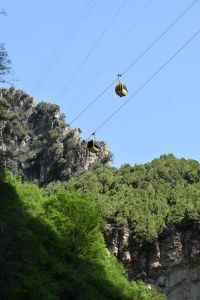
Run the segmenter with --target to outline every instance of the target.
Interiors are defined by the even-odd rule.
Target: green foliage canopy
[[[0,83],[4,83],[6,82],[5,77],[5,76],[9,74],[10,72],[11,66],[10,68],[11,62],[9,58],[8,59],[8,54],[3,43],[1,43],[0,46]]]
[[[75,190],[94,199],[99,207],[105,219],[111,217],[118,225],[130,225],[135,238],[141,238],[147,240],[153,240],[171,223],[177,224],[189,219],[199,223],[200,215],[200,164],[196,161],[192,160],[178,159],[171,155],[164,155],[148,164],[132,166],[126,164],[119,169],[108,166],[98,166],[67,182],[61,183],[52,183],[46,187],[44,193],[55,192],[57,186],[66,190]]]

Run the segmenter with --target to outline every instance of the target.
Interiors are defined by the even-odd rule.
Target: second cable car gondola
[[[126,85],[121,82],[120,83],[119,77],[122,75],[118,74],[118,78],[119,82],[118,83],[115,87],[115,93],[120,97],[127,96],[128,94],[128,90]]]
[[[93,134],[93,139],[88,141],[87,143],[87,147],[88,151],[92,152],[93,153],[98,153],[100,149],[100,148],[96,141],[95,140],[95,135],[93,132],[92,136]]]

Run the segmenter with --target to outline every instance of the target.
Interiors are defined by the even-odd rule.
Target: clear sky
[[[18,80],[14,83],[15,87],[23,90],[33,96],[36,102],[42,101],[51,102],[57,104],[65,115],[67,124],[105,89],[115,78],[117,74],[123,72],[157,37],[185,9],[194,1],[190,0],[88,0],[0,0],[0,9],[6,10],[7,16],[0,15],[0,42],[4,42],[13,64],[13,77]],[[178,157],[191,158],[200,161],[200,35],[198,35],[186,48],[151,81],[104,126],[96,134],[97,140],[105,140],[114,156],[114,166],[118,167],[127,162],[131,165],[148,162],[163,154],[172,153]],[[165,35],[123,76],[122,81],[127,84],[130,96],[196,32],[200,29],[200,1],[197,2],[166,35]],[[70,126],[81,128],[82,132],[81,136],[85,139],[115,110],[128,98],[116,97],[113,86],[84,114]]]

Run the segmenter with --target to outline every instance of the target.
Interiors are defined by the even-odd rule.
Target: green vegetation
[[[100,212],[94,201],[74,191],[64,191],[62,183],[52,195],[43,196],[40,189],[35,184],[23,184],[9,173],[0,175],[0,230],[1,234],[0,245],[0,298],[8,300],[25,300],[29,299],[46,300],[60,299],[95,300],[114,299],[127,300],[131,299],[140,300],[145,299],[160,300],[166,298],[153,290],[148,290],[143,283],[128,282],[123,269],[114,258],[110,257],[106,249],[101,232],[102,220]],[[102,187],[106,188],[109,179],[101,174],[101,181]],[[112,172],[108,168],[107,172]]]
[[[1,43],[0,46],[0,83],[4,83],[6,82],[5,78],[10,72],[10,68],[11,62],[8,57],[8,54],[3,43]]]
[[[188,220],[192,220],[199,223],[200,213],[200,164],[196,161],[192,160],[178,159],[171,155],[164,155],[157,159],[144,165],[137,165],[133,167],[127,164],[118,169],[111,167],[96,166],[93,170],[88,171],[79,176],[72,179],[68,182],[61,183],[57,182],[49,184],[44,191],[45,194],[53,193],[59,189],[75,190],[94,199],[101,211],[104,218],[111,217],[120,225],[130,225],[133,236],[137,239],[144,239],[149,241],[155,239],[166,227],[169,223],[180,223]]]

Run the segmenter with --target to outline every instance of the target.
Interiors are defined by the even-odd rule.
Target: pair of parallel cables
[[[76,105],[90,87],[100,74],[105,66],[106,66],[113,56],[113,54],[117,52],[125,39],[128,35],[130,33],[140,20],[145,12],[148,8],[153,0],[148,0],[148,1],[144,6],[141,11],[138,15],[133,21],[130,25],[126,32],[124,33],[123,34],[122,38],[120,39],[113,49],[107,57],[104,62],[100,67],[95,73],[89,81],[84,87],[84,88],[79,95],[73,102],[67,111],[67,113]]]
[[[90,0],[85,6],[85,8],[83,12],[76,22],[75,23],[72,28],[68,35],[66,35],[63,41],[59,47],[52,53],[52,57],[49,62],[46,68],[37,75],[35,80],[34,81],[32,86],[33,92],[34,94],[37,91],[46,79],[50,73],[54,68],[60,58],[66,49],[66,48],[70,46],[71,43],[75,37],[82,26],[85,22],[97,3],[97,0],[93,1],[94,0]]]
[[[126,101],[122,104],[104,121],[99,125],[96,129],[88,138],[89,139],[90,137],[95,135],[97,131],[99,131],[105,124],[109,122],[111,118],[115,115],[129,102],[144,88],[147,84],[163,70],[178,54],[190,43],[193,39],[197,37],[197,36],[200,32],[200,30],[199,29],[196,33],[191,36],[191,38],[186,41],[171,57],[160,67],[139,87]]]
[[[80,28],[85,21],[87,17],[94,7],[97,1],[94,2],[90,1],[86,7],[85,11],[81,17],[77,26],[70,39],[66,39],[63,44],[56,53],[54,58],[51,63],[36,82],[34,87],[39,87],[46,78],[55,65],[65,49],[70,43]],[[174,55],[169,58],[166,62],[141,85],[126,101],[116,110],[101,124],[97,128],[94,133],[96,133],[101,128],[120,110],[142,90],[160,71],[164,68],[193,40],[199,33],[199,31],[197,31],[182,47],[178,49]],[[165,34],[198,2],[198,0],[195,0],[158,36],[131,64],[119,75],[123,76],[126,73],[146,54]],[[107,92],[118,80],[118,78],[110,83],[107,87],[86,106],[79,114],[74,117],[70,123],[70,125],[86,112],[89,108]],[[114,16],[109,24],[111,24],[113,22],[122,6],[124,5],[125,1],[123,1],[119,9]],[[108,25],[102,34],[99,39],[101,39],[103,35],[109,26]],[[88,58],[91,53],[89,53],[85,60]],[[96,45],[95,46],[92,48],[96,48]],[[76,73],[73,75],[76,76]],[[63,89],[62,95],[64,91]]]
[[[167,60],[161,67],[157,69],[157,71],[150,76],[134,93],[116,110],[101,124],[98,127],[94,132],[95,134],[101,128],[117,113],[131,100],[159,73],[163,69],[185,48],[199,33],[200,31],[197,31],[192,37]],[[195,0],[163,31],[142,53],[120,74],[122,76],[130,70],[147,52],[165,35],[182,17],[199,1]],[[111,82],[105,89],[88,104],[79,114],[74,117],[70,123],[70,125],[80,117],[98,100],[118,81],[118,78],[117,78]],[[93,134],[89,136],[91,137]]]
[[[70,44],[87,19],[87,18],[92,11],[95,6],[97,2],[97,0],[93,1],[95,2],[90,1],[86,7],[83,13],[75,25],[72,29],[70,35],[66,37],[61,45],[56,51],[46,68],[35,81],[34,85],[33,86],[33,93],[35,93],[40,87],[50,73],[53,69],[63,53]],[[78,74],[91,55],[97,47],[100,42],[105,34],[116,18],[120,13],[127,0],[123,0],[112,18],[103,31],[99,36],[94,44],[86,56],[80,64],[77,69],[57,97],[58,98],[59,98],[64,94]]]
[[[39,76],[37,76],[33,84],[33,93],[35,93],[40,87],[53,69],[63,53],[70,44],[91,12],[98,1],[96,0],[94,2],[90,1],[87,5],[83,13],[75,24],[71,31],[69,36],[66,36],[62,44],[57,49],[54,54],[52,58],[45,69],[41,72]],[[97,39],[92,47],[86,56],[80,64],[77,69],[67,83],[60,93],[58,94],[56,98],[60,98],[64,94],[78,74],[98,45],[114,21],[118,16],[121,12],[127,0],[123,0],[111,19]],[[145,11],[148,7],[152,0],[148,0],[141,12],[136,19],[131,25],[128,30],[115,48],[113,52],[115,52],[119,47],[125,37],[133,28],[142,16]],[[82,96],[83,92],[74,102],[70,108],[74,106]],[[111,59],[111,54],[105,61],[104,65]],[[86,90],[84,87],[84,93]],[[98,71],[96,75],[100,72]],[[91,80],[90,83],[91,85]]]

